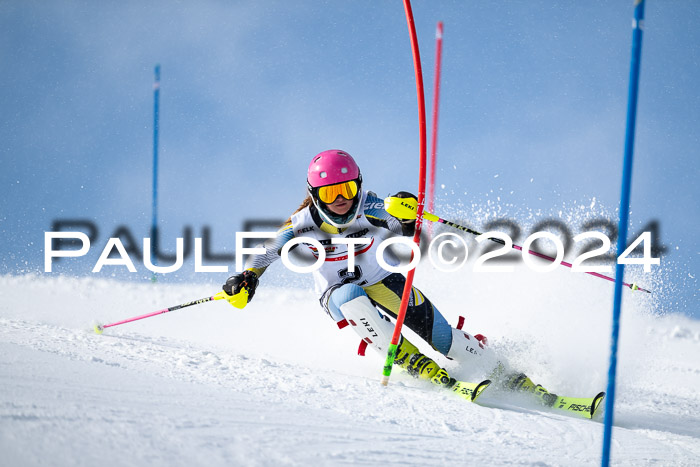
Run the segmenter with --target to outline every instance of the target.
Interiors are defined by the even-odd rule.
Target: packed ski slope
[[[280,268],[269,270],[250,305],[241,312],[222,302],[208,303],[109,329],[101,336],[91,331],[94,321],[110,322],[215,294],[219,288],[211,284],[139,284],[100,279],[26,275],[0,277],[0,449],[3,465],[106,466],[278,465],[599,465],[603,427],[600,420],[589,421],[546,412],[487,390],[477,406],[395,371],[387,389],[379,384],[383,358],[369,352],[365,358],[356,356],[358,339],[349,327],[341,331],[322,313],[311,290],[279,286]],[[538,275],[520,266],[514,274],[439,273],[422,264],[415,279],[454,325],[459,314],[466,316],[466,330],[484,333],[503,356],[553,392],[573,396],[591,396],[606,386],[612,284],[564,271]],[[700,322],[675,314],[658,315],[659,304],[627,290],[623,309],[616,421],[612,451],[613,465],[700,465]],[[458,376],[473,377],[466,369],[452,369]]]

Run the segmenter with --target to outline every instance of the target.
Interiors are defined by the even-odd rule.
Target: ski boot
[[[417,348],[404,337],[403,337],[397,350],[397,355],[393,363],[405,370],[414,377],[429,381],[433,384],[441,388],[449,390],[466,400],[471,402],[475,402],[482,392],[491,384],[491,380],[485,380],[479,383],[474,383],[459,381],[449,375],[447,371],[439,366],[435,361],[421,353]]]
[[[538,384],[533,383],[532,380],[523,373],[515,373],[507,376],[503,381],[504,388],[513,391],[525,393],[531,393],[535,395],[537,399],[543,406],[552,407],[555,403],[558,397],[557,395],[549,392],[545,388]]]
[[[432,382],[437,385],[444,386],[449,382],[449,376],[445,370],[441,368],[435,361],[421,353],[407,338],[403,337],[398,347],[394,364],[405,370],[414,377]],[[448,380],[446,384],[441,382],[446,374]]]

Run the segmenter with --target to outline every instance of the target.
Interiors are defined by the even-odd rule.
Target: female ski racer
[[[414,236],[415,219],[407,221],[394,218],[384,210],[383,201],[371,192],[363,190],[360,169],[351,156],[342,150],[328,150],[315,155],[309,166],[307,176],[308,195],[296,212],[288,219],[272,240],[265,243],[266,254],[250,257],[245,271],[229,278],[222,288],[231,297],[246,287],[249,301],[253,298],[260,277],[269,265],[278,258],[285,243],[296,237],[309,237],[318,241],[325,249],[325,261],[313,274],[321,306],[340,328],[350,325],[361,337],[360,355],[368,345],[385,356],[395,327],[389,317],[396,319],[398,313],[406,279],[402,274],[389,272],[381,267],[376,260],[377,249],[382,241],[395,235]],[[463,365],[477,365],[504,388],[534,393],[543,404],[551,406],[558,397],[533,382],[522,373],[508,371],[487,346],[486,338],[453,328],[427,297],[413,286],[404,323],[435,350]],[[394,363],[414,376],[451,389],[457,381],[433,360],[420,352],[406,337],[402,336]],[[397,266],[400,260],[387,248],[382,254],[389,265]],[[354,255],[354,269],[348,270],[348,248]],[[313,244],[300,244],[309,247],[316,258],[319,253]],[[398,192],[396,198],[416,197],[406,192]]]

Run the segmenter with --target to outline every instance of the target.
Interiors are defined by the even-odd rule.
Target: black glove
[[[258,277],[256,273],[252,271],[246,270],[243,273],[230,277],[222,287],[222,288],[228,295],[232,296],[240,292],[242,288],[246,288],[248,292],[248,303],[251,301],[255,293],[255,290],[258,285]]]
[[[396,218],[402,224],[403,236],[412,236],[415,231],[415,225],[416,219],[404,219]],[[401,191],[392,196],[398,198],[411,198],[417,201],[417,197],[411,193],[405,191]]]

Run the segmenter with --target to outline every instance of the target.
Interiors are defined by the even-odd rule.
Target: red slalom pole
[[[424,91],[418,42],[410,0],[404,0],[404,5],[411,42],[413,57],[417,92],[419,116],[419,145],[420,149],[419,180],[417,215],[413,240],[416,245],[420,244],[425,197],[426,173],[426,117]],[[389,380],[398,345],[411,291],[416,268],[412,268],[407,274],[405,285],[393,335],[389,347],[386,361],[383,370],[382,385],[387,386]],[[413,254],[410,259],[413,260]]]
[[[437,22],[436,37],[436,53],[433,102],[432,123],[431,157],[430,160],[430,179],[428,185],[427,208],[428,212],[434,212],[434,196],[435,191],[437,140],[438,126],[439,104],[441,65],[442,48],[443,26],[443,21]],[[432,237],[432,224],[428,224],[427,228],[428,232],[428,238]]]

